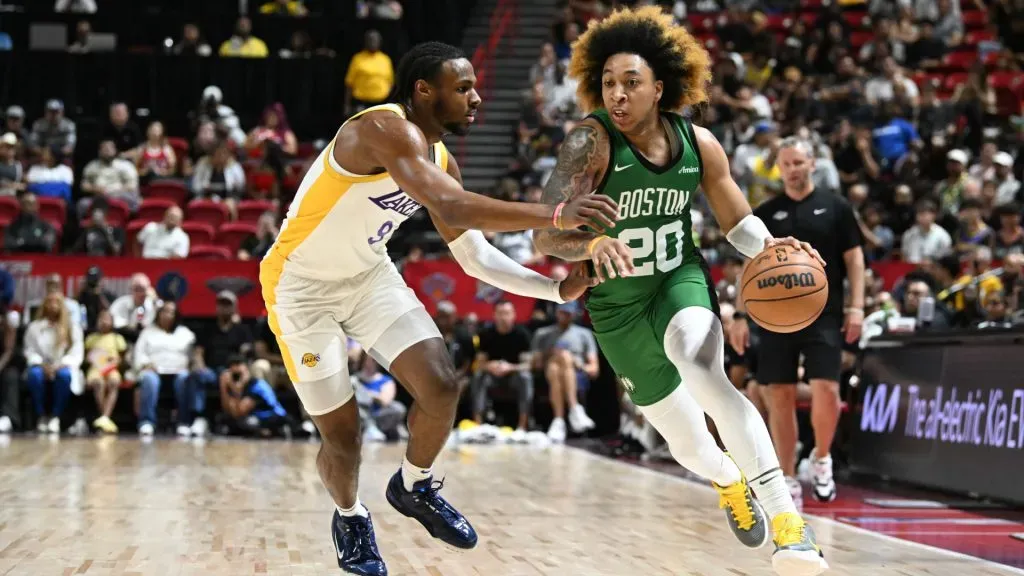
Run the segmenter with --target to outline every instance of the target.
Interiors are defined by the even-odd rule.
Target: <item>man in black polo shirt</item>
[[[207,429],[207,423],[203,416],[205,405],[206,390],[215,388],[220,381],[232,358],[238,356],[247,357],[252,353],[253,337],[249,328],[240,322],[237,316],[237,296],[229,290],[223,290],[216,295],[216,323],[198,334],[197,341],[193,356],[193,370],[187,381],[189,391],[196,395],[196,410],[195,419],[190,429],[179,427],[178,433],[183,436],[191,434],[198,436],[204,435]]]
[[[533,382],[530,365],[531,336],[524,327],[516,324],[516,310],[511,302],[501,301],[494,306],[494,323],[480,333],[476,364],[477,372],[472,381],[471,392],[474,419],[478,424],[482,422],[489,389],[497,385],[506,386],[514,390],[517,396],[519,409],[517,431],[528,432],[528,425],[532,410],[533,394]]]
[[[797,429],[795,416],[798,372],[802,356],[805,375],[812,388],[812,422],[816,444],[812,456],[814,478],[813,493],[816,500],[830,502],[836,497],[830,452],[840,414],[839,380],[843,345],[858,341],[864,314],[864,265],[861,234],[854,211],[846,200],[837,195],[815,189],[811,177],[814,167],[812,147],[804,140],[790,137],[781,144],[777,159],[784,183],[784,193],[760,205],[753,213],[763,220],[774,237],[792,236],[815,247],[826,263],[825,270],[829,285],[828,299],[821,317],[808,327],[790,335],[760,330],[756,380],[768,387],[770,429],[782,469],[795,499],[802,491],[795,478]],[[743,303],[738,299],[735,320],[729,331],[730,344],[741,354],[749,342],[749,325],[743,313]],[[844,311],[844,279],[850,282],[850,305]]]

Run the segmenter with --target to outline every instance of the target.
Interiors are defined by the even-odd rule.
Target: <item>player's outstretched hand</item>
[[[559,221],[555,224],[562,229],[573,229],[588,226],[599,233],[614,227],[618,216],[618,206],[616,202],[607,196],[598,194],[588,194],[566,202],[561,211]]]
[[[599,284],[599,280],[595,277],[590,276],[587,267],[587,261],[575,263],[570,273],[565,279],[561,281],[559,288],[560,297],[566,302],[574,300],[583,295],[587,289],[591,288]]]
[[[607,279],[619,277],[630,277],[634,272],[633,257],[630,247],[617,238],[603,237],[596,240],[591,249],[591,258],[598,280],[602,282]]]
[[[793,237],[785,237],[783,238],[774,238],[766,239],[764,248],[767,249],[776,246],[785,245],[790,246],[796,249],[805,251],[818,261],[824,268],[827,264],[820,255],[809,243],[800,241]]]

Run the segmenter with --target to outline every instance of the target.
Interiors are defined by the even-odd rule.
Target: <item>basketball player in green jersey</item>
[[[559,154],[557,165],[545,188],[544,201],[557,205],[588,193],[604,194],[619,203],[619,220],[608,236],[584,231],[535,231],[535,243],[542,252],[571,261],[591,260],[601,283],[593,289],[587,303],[597,341],[635,404],[668,442],[672,455],[681,465],[712,481],[733,532],[743,544],[756,548],[768,542],[768,524],[774,534],[773,567],[781,576],[814,576],[828,568],[810,526],[799,516],[784,479],[766,425],[755,408],[729,381],[723,368],[723,332],[708,271],[692,238],[690,209],[693,196],[702,188],[728,240],[748,258],[768,247],[785,243],[817,255],[809,245],[772,237],[731,178],[726,154],[714,136],[673,111],[705,102],[710,74],[710,57],[692,36],[656,7],[618,11],[592,26],[573,44],[569,74],[579,81],[578,100],[591,114],[567,135]],[[705,425],[705,412],[714,420],[731,457],[721,451]]]

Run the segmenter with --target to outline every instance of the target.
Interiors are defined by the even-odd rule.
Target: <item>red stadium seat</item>
[[[774,31],[785,31],[792,25],[793,19],[791,14],[786,13],[784,14],[772,14],[767,17],[767,29]]]
[[[818,10],[824,6],[824,0],[801,0],[801,6],[806,9]]]
[[[180,163],[182,158],[187,157],[190,149],[190,145],[186,139],[182,138],[171,137],[167,139],[168,144],[174,151],[179,163]]]
[[[996,35],[993,31],[987,30],[975,30],[966,32],[963,43],[968,46],[975,46],[981,42],[996,40]]]
[[[255,224],[263,213],[267,211],[275,211],[273,202],[266,200],[242,200],[237,207],[237,221],[242,222],[251,223]]]
[[[945,91],[953,92],[958,86],[966,81],[968,75],[965,73],[951,73],[944,76],[942,87]]]
[[[853,11],[849,12],[844,12],[842,15],[843,20],[854,29],[865,28],[870,27],[871,22],[867,12],[859,11]]]
[[[917,71],[912,77],[917,86],[922,89],[926,86],[930,85],[935,86],[940,86],[943,82],[946,76],[946,75],[939,73],[928,73],[921,71]]]
[[[129,222],[125,229],[125,245],[122,253],[127,256],[134,256],[137,244],[137,237],[142,228],[152,221],[146,220],[136,219]]]
[[[15,218],[20,211],[20,205],[17,199],[12,196],[0,196],[0,219],[6,219],[7,223]]]
[[[706,49],[711,50],[716,48],[719,45],[717,32],[703,32],[695,35],[695,37]]]
[[[208,245],[212,244],[215,236],[215,230],[211,225],[205,222],[186,221],[182,223],[182,230],[186,232],[189,236],[191,245]]]
[[[850,44],[854,49],[858,49],[872,40],[875,36],[873,31],[855,30],[850,35]]]
[[[190,202],[187,207],[186,216],[189,221],[205,222],[216,228],[229,219],[229,212],[227,206],[220,202],[206,199],[197,199]]]
[[[256,225],[248,222],[234,222],[224,224],[219,230],[217,238],[217,244],[224,246],[236,254],[242,242],[251,235],[256,233],[257,229]]]
[[[688,17],[692,32],[696,33],[701,32],[709,32],[715,30],[720,13],[707,13],[705,14],[693,14]]]
[[[943,66],[949,70],[966,71],[978,60],[978,53],[971,51],[957,51],[945,55],[942,61]]]
[[[66,206],[64,200],[58,198],[38,196],[37,198],[40,216],[45,220],[56,220],[60,222],[62,226],[66,220]]]
[[[1024,73],[1015,71],[1009,71],[1001,70],[993,72],[989,75],[989,82],[993,88],[1007,88],[1011,89],[1022,82],[1024,82]]]
[[[144,198],[136,214],[136,220],[147,222],[154,221],[161,221],[169,208],[178,204],[172,200],[164,198]]]
[[[183,206],[187,197],[189,196],[189,192],[184,183],[173,180],[159,180],[151,183],[142,189],[142,197],[146,199],[155,199],[157,198],[171,200],[175,205]]]
[[[988,24],[988,17],[986,13],[979,10],[972,10],[968,11],[963,11],[961,15],[965,28],[969,30],[983,28]]]
[[[305,159],[316,155],[318,151],[311,142],[300,142],[298,146],[296,157],[300,159]]]
[[[190,249],[189,258],[209,260],[228,260],[233,259],[234,255],[230,252],[228,248],[222,246],[204,245],[193,246]]]
[[[131,212],[129,205],[125,201],[108,197],[107,202],[108,205],[106,219],[108,223],[116,227],[124,227],[130,218]]]
[[[255,195],[266,195],[272,190],[276,180],[276,176],[274,173],[261,170],[248,172],[247,179],[249,190]]]

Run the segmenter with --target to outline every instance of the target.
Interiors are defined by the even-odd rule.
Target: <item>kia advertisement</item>
[[[985,339],[976,343],[967,341],[947,344],[907,343],[894,347],[869,348],[865,353],[861,382],[858,391],[861,410],[856,419],[851,452],[851,465],[854,471],[943,490],[1024,504],[1024,349],[1021,345]]]

